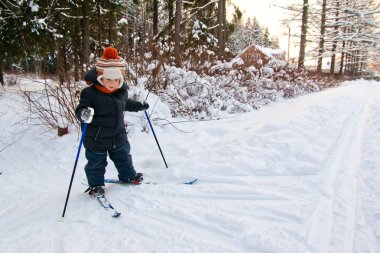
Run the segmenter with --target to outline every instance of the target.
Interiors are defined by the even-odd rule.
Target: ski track
[[[139,132],[130,138],[136,168],[141,168],[146,181],[158,181],[157,185],[142,184],[138,186],[111,184],[105,186],[107,199],[122,215],[113,219],[96,200],[83,193],[86,187],[81,184],[85,177],[83,167],[86,161],[81,154],[65,219],[60,220],[78,141],[76,133],[56,139],[53,134],[41,135],[35,130],[29,130],[22,140],[7,149],[7,155],[0,153],[4,173],[0,177],[4,187],[0,200],[8,204],[0,212],[0,251],[5,253],[32,252],[64,253],[69,252],[158,252],[210,252],[227,253],[231,252],[284,253],[380,253],[380,171],[380,144],[380,90],[377,84],[355,84],[327,90],[270,106],[253,113],[243,114],[233,119],[210,122],[189,123],[183,127],[192,134],[181,134],[169,127],[155,129],[170,167],[165,169],[155,145],[147,151],[146,143],[153,143],[152,137]],[[22,105],[10,103],[15,94],[5,94],[7,114],[1,119],[2,142],[9,143],[17,138],[6,129],[23,114],[12,114],[12,110],[19,111]],[[190,186],[177,183],[194,176],[199,177],[198,182]],[[117,173],[110,162],[107,171],[107,178],[117,178]]]
[[[331,149],[329,150],[325,162],[321,165],[325,172],[322,174],[324,185],[324,192],[312,216],[309,240],[309,242],[319,253],[336,252],[352,252],[354,244],[357,206],[357,181],[358,155],[360,150],[361,130],[360,125],[363,121],[365,115],[363,115],[368,97],[368,95],[364,95],[360,100],[361,104],[352,104],[353,110],[347,117],[341,127],[339,135]]]

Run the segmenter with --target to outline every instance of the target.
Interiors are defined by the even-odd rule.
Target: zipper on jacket
[[[99,127],[98,131],[94,139],[96,141],[100,133],[101,129],[101,127]]]
[[[115,103],[117,114],[117,118],[115,127],[113,131],[112,138],[112,143],[115,136],[116,129],[118,125],[119,121],[119,112],[118,107],[117,100],[114,96],[112,97]]]

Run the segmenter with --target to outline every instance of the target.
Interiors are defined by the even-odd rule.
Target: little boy
[[[91,86],[82,90],[79,103],[75,111],[77,117],[83,123],[87,123],[87,129],[84,137],[83,144],[86,150],[85,155],[88,161],[85,167],[86,174],[89,186],[88,190],[90,195],[104,194],[104,179],[105,169],[107,165],[107,154],[110,157],[118,171],[118,176],[121,181],[128,183],[139,184],[143,179],[142,173],[136,173],[134,168],[130,151],[130,145],[126,134],[123,111],[136,111],[145,110],[149,108],[148,104],[135,101],[128,98],[128,86],[124,83],[123,74],[125,71],[126,62],[119,56],[117,50],[112,47],[106,47],[102,56],[97,60],[96,67],[87,72],[85,76],[86,82]]]

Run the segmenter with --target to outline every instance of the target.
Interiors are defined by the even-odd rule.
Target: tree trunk
[[[100,0],[97,0],[96,4],[97,14],[97,21],[98,26],[97,33],[97,38],[98,44],[97,51],[97,55],[101,55],[102,53],[102,38],[101,34],[102,30],[101,14],[100,9]]]
[[[110,10],[108,14],[108,45],[106,46],[111,46],[113,43],[113,29],[114,25],[113,16],[114,14],[112,1],[109,1],[109,10]]]
[[[4,81],[3,72],[4,69],[3,58],[1,54],[0,52],[0,82],[3,87],[5,85]]]
[[[344,67],[344,73],[350,76],[352,75],[352,51],[348,52],[350,50],[352,42],[351,41],[347,41],[349,42],[346,42],[346,57]]]
[[[154,37],[158,35],[158,0],[153,0],[153,38],[152,42],[153,52],[153,59],[156,60],[157,58],[157,54],[158,54],[157,50],[158,50],[156,43],[153,41],[157,41]]]
[[[158,33],[158,0],[153,0],[153,36],[156,36]]]
[[[168,18],[169,19],[168,22],[170,27],[172,27],[172,26],[174,22],[174,0],[168,0],[168,15],[169,13]]]
[[[143,55],[146,50],[148,50],[147,45],[147,41],[146,37],[148,33],[149,29],[148,25],[150,25],[147,23],[151,21],[149,20],[148,19],[149,7],[149,3],[145,1],[144,1],[141,9],[142,23],[142,28],[140,36],[140,41],[141,45],[139,49],[140,53],[140,55]],[[149,49],[150,51],[150,48]]]
[[[129,48],[129,25],[130,25],[129,20],[129,7],[128,0],[125,0],[125,19],[127,20],[128,24],[126,25],[125,26],[125,55],[128,56],[130,51]]]
[[[181,51],[180,53],[181,47],[181,30],[182,10],[182,0],[176,0],[176,5],[175,24],[175,33],[174,37],[175,39],[175,45],[174,49],[175,65],[178,67],[182,66],[181,65],[181,57],[180,59]]]
[[[225,1],[227,0],[219,0],[218,5],[218,39],[219,55],[221,58],[224,54],[225,46]]]
[[[169,11],[168,20],[168,27],[170,27],[166,30],[168,30],[167,35],[169,39],[169,48],[171,48],[172,43],[170,42],[173,42],[173,33],[171,32],[175,21],[174,10],[174,4],[175,0],[168,0],[168,13]]]
[[[339,74],[342,75],[343,75],[344,71],[343,73],[344,69],[344,62],[348,60],[346,60],[347,57],[345,52],[344,51],[346,47],[346,42],[347,41],[343,40],[342,45],[341,57],[340,66]],[[345,30],[344,28],[344,34],[345,32],[346,28]]]
[[[332,53],[330,67],[330,74],[333,75],[334,75],[335,71],[335,65],[336,57],[336,53],[335,53],[337,45],[335,41],[334,40],[331,51]]]
[[[355,54],[353,66],[354,70],[354,75],[357,76],[358,76],[359,70],[359,63],[360,59],[359,55],[361,54],[361,50],[355,50]],[[359,32],[360,34],[360,29]],[[356,45],[355,46],[356,48]]]
[[[57,63],[57,74],[59,78],[59,84],[62,85],[66,79],[66,70],[65,72],[66,58],[65,45],[63,44],[58,44]]]
[[[298,69],[300,69],[304,67],[305,56],[306,40],[307,31],[308,19],[308,0],[304,0],[303,6],[302,17],[301,35],[300,42],[300,47],[298,63]]]
[[[343,51],[341,54],[340,67],[339,71],[339,75],[343,75],[344,61],[345,55]],[[344,45],[344,40],[343,43]]]
[[[321,73],[322,71],[322,65],[324,48],[324,44],[325,38],[324,39],[325,33],[326,14],[326,4],[327,0],[323,0],[322,5],[321,25],[320,30],[320,38],[319,45],[318,58],[317,69],[317,73]]]
[[[82,60],[82,55],[83,55],[80,49],[80,40],[81,40],[79,31],[80,29],[79,25],[76,25],[74,29],[74,32],[72,40],[73,40],[73,48],[74,66],[74,77],[75,81],[79,81],[79,77],[80,67],[81,64],[80,63]]]
[[[330,74],[333,75],[335,74],[335,69],[336,55],[337,41],[338,40],[334,39],[331,51],[332,52],[330,68]],[[338,0],[336,3],[336,18],[335,22],[338,23],[339,21],[339,10],[340,4]],[[336,25],[334,27],[334,36],[336,36],[338,35],[338,31],[339,27],[340,26]]]
[[[84,69],[84,66],[87,66],[89,62],[89,57],[91,52],[90,49],[90,40],[88,22],[88,1],[83,1],[82,4],[82,14],[83,18],[81,20],[81,32],[82,38],[80,58],[81,67],[80,67],[82,77],[86,69]]]

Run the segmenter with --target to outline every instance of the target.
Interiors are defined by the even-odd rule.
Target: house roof
[[[285,54],[285,51],[282,49],[276,49],[259,46],[260,45],[251,44],[251,45],[247,47],[238,54],[238,58],[239,57],[246,52],[245,51],[252,47],[256,48],[257,50],[261,52],[266,56],[269,58],[276,58],[275,55],[280,55]]]

